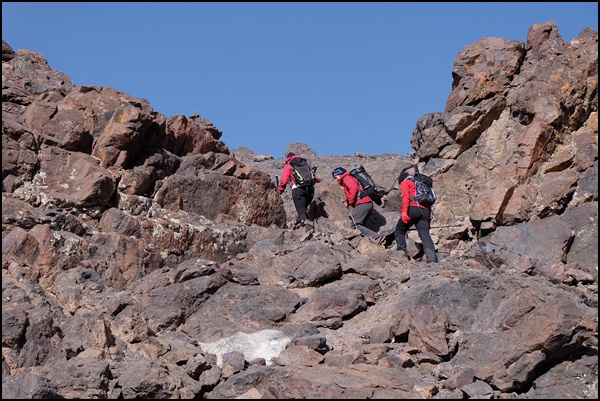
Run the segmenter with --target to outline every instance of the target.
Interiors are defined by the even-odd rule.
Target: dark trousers
[[[409,223],[404,223],[400,217],[395,229],[395,237],[397,245],[397,249],[407,252],[406,234],[413,225],[415,225],[418,235],[422,242],[427,262],[437,262],[438,260],[434,244],[429,232],[430,228],[430,214],[429,210],[414,206],[408,208],[408,214],[410,218]]]
[[[307,187],[298,187],[292,189],[292,198],[298,215],[297,222],[304,222],[307,218],[307,208],[313,200],[314,196],[314,186],[309,186]]]

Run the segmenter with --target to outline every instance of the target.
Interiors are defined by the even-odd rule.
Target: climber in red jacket
[[[406,240],[406,234],[411,226],[415,225],[418,235],[422,242],[427,263],[437,262],[438,258],[433,241],[430,235],[430,224],[432,217],[432,210],[411,199],[416,195],[416,188],[414,182],[409,177],[409,173],[403,171],[398,178],[402,199],[401,216],[395,228],[395,237],[398,250],[404,253],[404,255],[409,259]]]

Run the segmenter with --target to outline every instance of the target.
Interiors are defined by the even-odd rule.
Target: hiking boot
[[[427,263],[434,263],[438,262],[438,258],[437,253],[429,250],[425,250],[425,259]]]
[[[384,243],[385,237],[383,236],[379,236],[381,237],[377,237],[376,241],[377,245],[382,245],[383,241]]]

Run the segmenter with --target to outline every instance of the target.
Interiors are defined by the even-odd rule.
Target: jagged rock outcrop
[[[110,88],[77,86],[66,74],[52,70],[43,55],[3,43],[2,196],[2,398],[598,398],[598,359],[598,244],[598,35],[586,28],[571,43],[563,41],[554,22],[531,26],[526,43],[486,37],[463,49],[455,60],[453,85],[444,112],[422,116],[412,134],[413,155],[380,154],[321,157],[306,143],[292,143],[278,155],[257,155],[245,147],[230,152],[218,128],[198,115],[164,117],[145,101]],[[425,265],[419,240],[412,232],[408,241],[412,259],[407,261],[394,252],[393,229],[399,217],[400,196],[395,177],[415,163],[434,178],[438,197],[432,231],[441,262]],[[387,238],[380,247],[348,225],[348,212],[341,203],[342,190],[329,175],[335,166],[349,167],[362,163],[387,194],[369,225]],[[289,150],[306,155],[322,178],[309,214],[314,227],[304,230],[289,229],[296,215],[289,192],[278,195],[275,184]]]

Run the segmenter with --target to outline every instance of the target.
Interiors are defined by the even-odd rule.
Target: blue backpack
[[[421,173],[417,173],[413,175],[406,178],[410,179],[414,182],[416,189],[416,195],[410,200],[416,202],[430,209],[436,201],[437,197],[434,191],[433,186],[433,180],[428,176]]]

